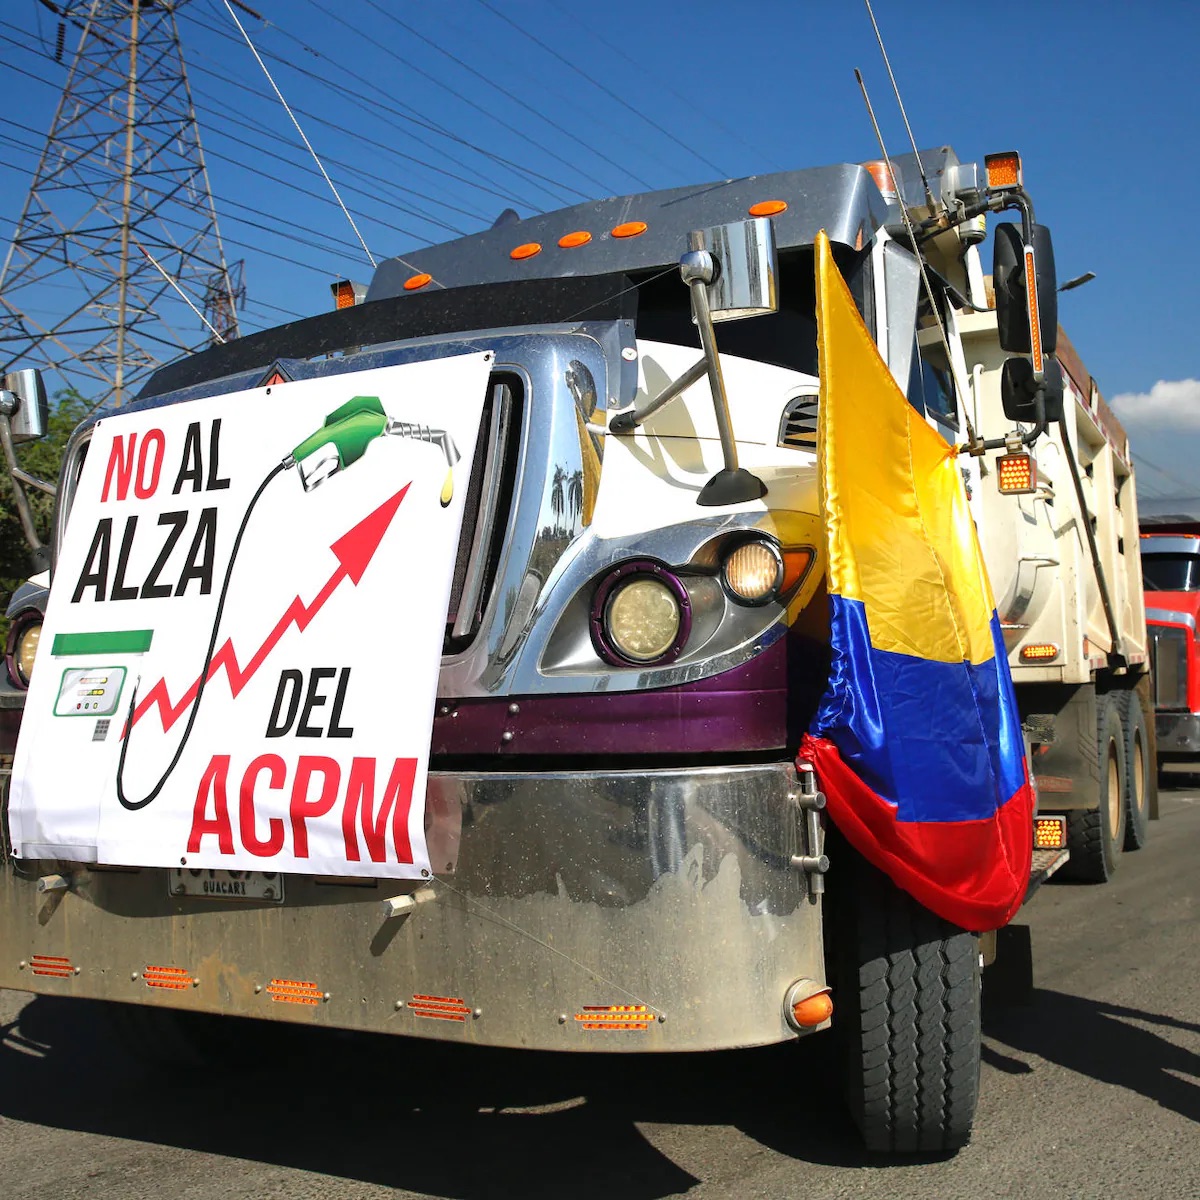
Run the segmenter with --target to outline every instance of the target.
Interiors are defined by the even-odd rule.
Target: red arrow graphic
[[[360,582],[410,485],[405,486],[330,546],[339,564],[311,603],[305,604],[299,596],[293,599],[281,617],[244,667],[240,666],[232,638],[226,640],[213,657],[207,670],[207,679],[211,681],[220,669],[226,672],[232,697],[236,698],[257,672],[292,624],[302,633],[345,578],[355,585]],[[172,703],[165,679],[159,680],[136,706],[123,735],[154,705],[159,708],[165,733],[195,700],[201,682],[198,677],[176,703]]]

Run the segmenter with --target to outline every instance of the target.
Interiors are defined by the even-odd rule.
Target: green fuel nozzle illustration
[[[386,414],[379,397],[359,395],[328,414],[322,427],[299,444],[284,461],[284,467],[296,466],[304,491],[311,491],[338,472],[347,468],[360,459],[376,438],[391,435],[430,443],[439,446],[446,457],[447,473],[439,498],[443,507],[448,505],[453,495],[453,469],[461,455],[448,431],[391,418]]]

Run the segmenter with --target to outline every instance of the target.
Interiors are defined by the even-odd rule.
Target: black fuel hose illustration
[[[184,731],[172,759],[153,788],[142,799],[132,800],[125,795],[123,775],[133,729],[139,680],[132,691],[116,773],[116,792],[119,803],[128,811],[142,810],[157,798],[180,761],[197,720],[221,626],[221,621],[232,576],[246,529],[257,504],[275,478],[294,466],[306,493],[359,460],[377,437],[392,435],[439,445],[447,460],[447,476],[439,497],[442,508],[449,504],[453,494],[453,469],[461,456],[448,431],[388,418],[378,397],[356,397],[329,414],[322,427],[307,438],[267,473],[247,505],[237,532],[223,580],[195,696]]]

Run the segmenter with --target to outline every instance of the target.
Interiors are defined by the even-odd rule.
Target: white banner
[[[426,773],[444,629],[463,508],[492,360],[483,353],[273,386],[107,418],[96,425],[56,567],[13,771],[9,823],[20,856],[117,864],[416,877],[429,869],[424,827]]]

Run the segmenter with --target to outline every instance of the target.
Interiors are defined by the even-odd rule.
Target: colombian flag
[[[1033,803],[1016,703],[994,602],[954,451],[908,403],[880,357],[833,259],[828,238],[823,232],[816,243],[820,377],[818,451],[830,602],[832,663],[829,684],[801,751],[818,770],[832,820],[857,850],[927,908],[963,928],[982,931],[1006,924],[1021,904],[1029,879]]]

